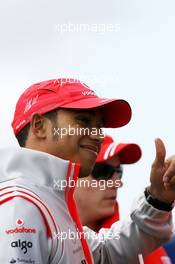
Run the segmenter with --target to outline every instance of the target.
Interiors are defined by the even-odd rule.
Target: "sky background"
[[[143,153],[142,159],[135,165],[125,166],[124,187],[120,190],[119,197],[121,209],[121,216],[124,217],[129,213],[133,199],[149,184],[150,167],[155,155],[154,138],[161,137],[165,143],[168,156],[175,153],[175,73],[175,36],[174,32],[175,26],[175,2],[171,0],[107,0],[86,1],[32,0],[28,1],[16,0],[1,1],[0,8],[0,109],[0,147],[17,145],[10,124],[12,120],[16,102],[21,93],[32,83],[54,78],[65,77],[74,77],[80,79],[96,91],[98,95],[105,97],[126,99],[130,104],[133,112],[132,119],[128,125],[124,127],[107,131],[119,142],[132,142],[137,143],[141,146]]]

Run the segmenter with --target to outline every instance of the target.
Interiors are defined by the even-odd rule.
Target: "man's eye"
[[[90,119],[89,117],[85,116],[79,116],[76,118],[78,121],[78,122],[84,125],[89,125],[91,120]]]

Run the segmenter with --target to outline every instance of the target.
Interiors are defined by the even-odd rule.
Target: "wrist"
[[[167,211],[171,211],[173,209],[174,205],[174,201],[172,202],[168,202],[168,203],[161,200],[157,199],[157,195],[156,197],[152,195],[151,191],[150,193],[150,189],[151,188],[147,187],[144,192],[145,196],[146,199],[149,204],[150,204],[155,208],[159,210]]]
[[[157,191],[152,185],[146,188],[151,195],[153,197],[161,202],[165,203],[170,204],[174,202],[175,201],[171,199],[171,200],[166,196],[168,195],[164,196],[166,195],[163,195],[163,189],[161,192],[157,192]]]

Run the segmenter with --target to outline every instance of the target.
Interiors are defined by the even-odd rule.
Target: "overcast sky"
[[[75,77],[84,81],[101,96],[127,99],[131,105],[133,112],[132,121],[126,126],[109,132],[120,142],[136,142],[141,146],[143,153],[142,160],[133,166],[125,166],[125,173],[124,186],[120,191],[119,197],[121,208],[121,215],[125,216],[129,212],[132,201],[148,184],[150,167],[155,155],[154,141],[155,137],[161,137],[165,142],[168,156],[175,153],[175,90],[175,33],[175,2],[171,0],[107,0],[95,0],[84,1],[80,0],[68,1],[31,0],[26,1],[20,0],[7,0],[0,3],[0,92],[0,125],[1,129],[0,146],[17,145],[10,124],[12,119],[16,101],[24,89],[33,83],[47,79],[63,77]]]

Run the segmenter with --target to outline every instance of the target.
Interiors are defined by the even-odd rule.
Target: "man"
[[[82,225],[87,226],[97,232],[102,228],[110,228],[112,224],[119,220],[119,209],[118,202],[116,201],[118,190],[118,188],[122,186],[122,181],[123,169],[121,164],[131,164],[136,162],[140,159],[141,155],[141,151],[140,147],[136,144],[118,144],[109,136],[105,136],[100,152],[97,158],[96,163],[92,172],[88,177],[84,178],[78,179],[76,188],[74,194],[77,205],[78,212],[81,220]],[[175,264],[175,236],[170,241],[147,256],[143,263],[147,264]],[[113,181],[113,185],[108,186],[109,181]],[[94,181],[98,181],[95,187]]]
[[[73,80],[58,79],[41,82],[31,86],[22,94],[17,103],[12,126],[19,143],[24,149],[11,149],[1,150],[0,171],[1,182],[0,201],[0,223],[1,229],[0,252],[0,263],[54,263],[97,263],[137,263],[138,254],[147,254],[162,243],[170,238],[172,231],[171,210],[175,195],[171,190],[174,186],[175,174],[175,157],[165,161],[165,148],[163,143],[160,139],[156,139],[156,157],[150,175],[151,185],[138,199],[131,213],[131,219],[113,225],[109,231],[113,237],[102,243],[99,237],[94,237],[93,231],[86,229],[87,238],[91,251],[90,253],[84,236],[74,238],[78,228],[80,236],[82,230],[73,198],[74,183],[78,177],[83,177],[90,174],[98,154],[102,140],[100,127],[119,127],[128,123],[131,116],[131,110],[129,104],[123,100],[100,99],[96,94],[85,85]],[[120,240],[116,240],[116,233],[120,232]],[[130,243],[134,240],[135,244]]]
[[[118,144],[109,136],[105,136],[101,149],[97,158],[96,163],[92,172],[88,177],[78,179],[76,188],[74,194],[77,205],[78,212],[81,220],[82,225],[87,226],[95,231],[99,231],[103,227],[108,228],[115,222],[119,219],[119,210],[117,200],[116,202],[117,196],[118,188],[122,186],[122,180],[123,168],[121,164],[131,164],[136,162],[140,159],[141,155],[141,151],[140,147],[136,144],[128,143]]]
[[[92,172],[88,177],[78,179],[76,188],[74,194],[77,205],[78,212],[81,220],[82,225],[87,226],[97,232],[102,228],[110,228],[112,224],[119,220],[119,209],[118,202],[116,201],[118,190],[118,188],[122,186],[122,181],[123,169],[121,164],[131,164],[136,162],[140,159],[141,155],[141,151],[140,147],[136,144],[118,144],[109,136],[105,136],[102,146],[97,158],[96,163]],[[146,257],[144,261],[145,264],[171,264],[175,263],[175,236],[171,240],[162,247],[156,250]],[[95,186],[95,180],[97,183]]]

